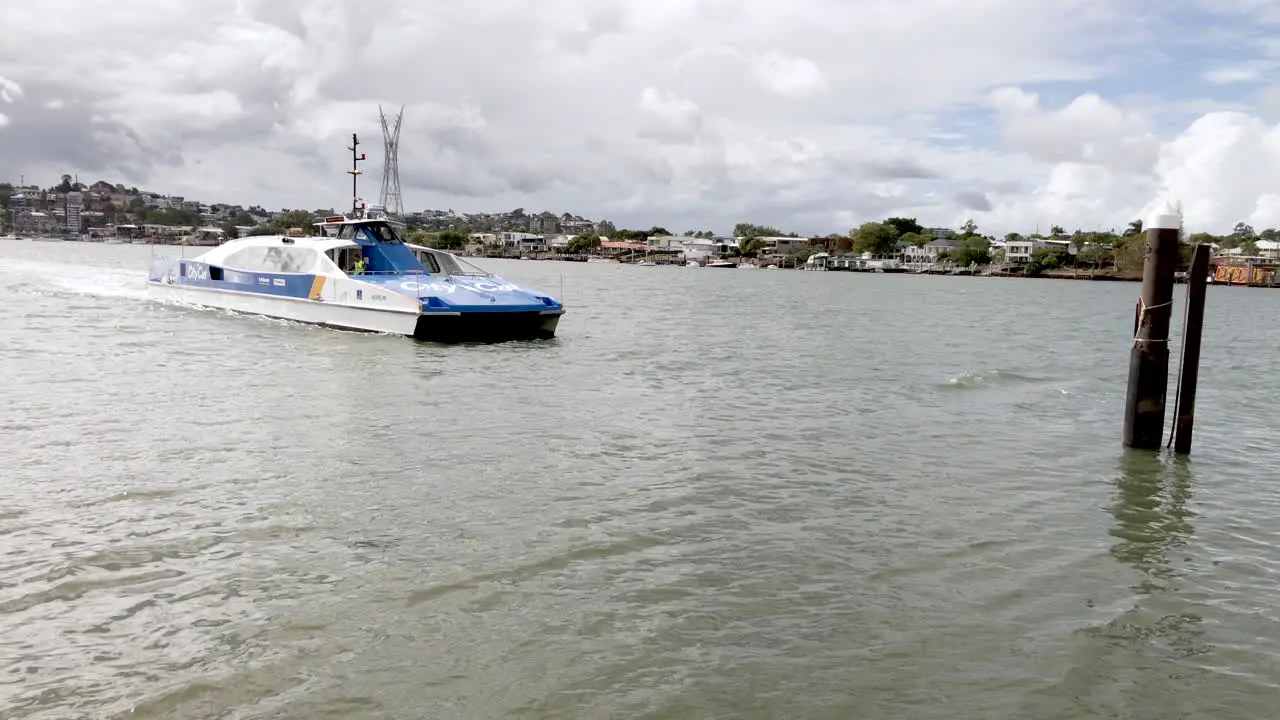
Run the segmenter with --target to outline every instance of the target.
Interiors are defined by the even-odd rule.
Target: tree
[[[303,210],[286,210],[266,224],[273,234],[284,232],[291,228],[300,228],[311,231],[315,218],[313,213]]]
[[[884,223],[868,222],[851,231],[850,236],[853,242],[853,247],[856,252],[869,253],[874,256],[891,255],[895,249],[899,237],[896,227]]]
[[[1145,239],[1140,233],[1124,235],[1113,246],[1113,261],[1117,271],[1128,272],[1135,272],[1141,270],[1145,261],[1146,249]]]
[[[765,237],[799,237],[794,233],[784,233],[773,227],[756,225],[749,223],[739,223],[734,226],[733,233],[734,237],[744,238]]]
[[[960,240],[955,250],[951,252],[951,259],[959,265],[966,266],[973,264],[982,265],[989,264],[991,260],[990,247],[990,242],[984,237],[973,235]]]
[[[966,220],[964,224],[961,227],[961,237],[964,238],[971,237],[977,234],[978,227],[975,221],[971,218]]]
[[[1055,224],[1051,226],[1050,235],[1051,237],[1055,237],[1065,235],[1065,231],[1063,227]]]
[[[1045,248],[1032,252],[1031,258],[1024,270],[1024,274],[1030,277],[1035,277],[1047,270],[1051,270],[1060,266],[1063,257],[1066,253],[1064,249],[1059,247]]]
[[[1090,238],[1091,233],[1086,233],[1080,230],[1076,230],[1071,236],[1070,241],[1071,245],[1077,250],[1077,255]]]
[[[755,257],[765,246],[765,241],[757,237],[745,237],[740,240],[738,248],[739,254],[745,257]]]
[[[170,208],[154,209],[145,212],[143,216],[143,223],[176,226],[192,226],[197,227],[202,224],[202,218],[198,212],[190,210]]]
[[[934,239],[931,234],[923,233],[910,232],[901,235],[901,241],[916,247],[922,247],[930,242]]]
[[[629,242],[646,242],[649,235],[648,231],[621,229],[617,229],[610,236],[615,240]]]
[[[447,250],[456,250],[461,249],[467,245],[467,236],[459,232],[452,230],[446,230],[435,235],[431,242],[430,246],[436,248]]]
[[[1137,219],[1130,222],[1123,234],[1123,237],[1128,237],[1141,234],[1144,228],[1144,223],[1142,219]]]
[[[910,234],[921,235],[926,235],[926,229],[918,223],[916,218],[910,218],[892,217],[886,219],[883,223],[894,227],[897,231],[900,237],[904,237]]]
[[[1113,260],[1112,249],[1100,243],[1092,243],[1083,248],[1078,256],[1079,260],[1089,266],[1099,268]]]
[[[1235,226],[1230,236],[1230,243],[1232,247],[1239,248],[1246,255],[1257,255],[1257,235],[1252,226],[1243,222],[1238,222]]]
[[[601,237],[593,233],[586,233],[577,235],[570,239],[566,247],[566,251],[571,254],[585,254],[601,246]]]
[[[428,233],[420,229],[413,228],[407,230],[403,236],[403,241],[408,244],[424,246],[430,246],[432,239]]]

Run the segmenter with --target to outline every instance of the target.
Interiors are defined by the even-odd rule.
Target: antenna
[[[399,218],[403,216],[403,206],[398,165],[398,154],[404,107],[403,105],[392,123],[379,104],[379,111],[384,143],[384,163],[380,202],[386,213],[392,217]]]
[[[358,166],[358,162],[365,160],[367,156],[363,153],[357,153],[357,147],[360,144],[356,133],[352,133],[352,145],[347,148],[352,151],[352,169],[346,172],[352,175],[352,207],[353,217],[357,212],[359,203],[357,187],[358,176],[363,173]]]

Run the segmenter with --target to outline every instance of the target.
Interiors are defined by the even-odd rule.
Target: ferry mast
[[[352,133],[352,144],[348,148],[352,153],[352,169],[346,172],[352,175],[352,211],[353,217],[357,216],[359,205],[357,186],[358,176],[363,173],[359,168],[358,163],[366,159],[365,153],[357,153],[359,141],[356,133]]]

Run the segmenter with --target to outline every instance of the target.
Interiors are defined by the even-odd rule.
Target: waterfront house
[[[619,241],[602,241],[600,245],[601,254],[610,257],[614,257],[625,254],[633,254],[642,253],[650,247],[647,243]]]
[[[949,237],[945,238],[938,238],[929,242],[922,246],[907,245],[903,250],[903,264],[907,267],[913,269],[924,269],[937,263],[941,254],[954,252],[959,245],[959,241],[954,238]]]
[[[764,244],[759,254],[766,255],[787,256],[800,249],[811,247],[807,237],[774,236],[764,236],[755,238]]]
[[[499,237],[501,244],[508,250],[513,250],[518,254],[527,253],[546,252],[548,248],[544,236],[535,234],[522,232],[502,232]]]
[[[1049,244],[1044,240],[1032,238],[1009,239],[1005,244],[1005,262],[1019,264],[1029,263],[1033,254],[1037,251],[1048,248]]]

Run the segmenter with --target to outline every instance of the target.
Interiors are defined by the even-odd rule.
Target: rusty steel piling
[[[1195,249],[1188,277],[1186,317],[1184,323],[1181,368],[1175,411],[1176,424],[1173,442],[1175,454],[1189,454],[1191,450],[1194,420],[1194,409],[1197,391],[1199,366],[1210,255],[1210,245],[1198,244]]]

